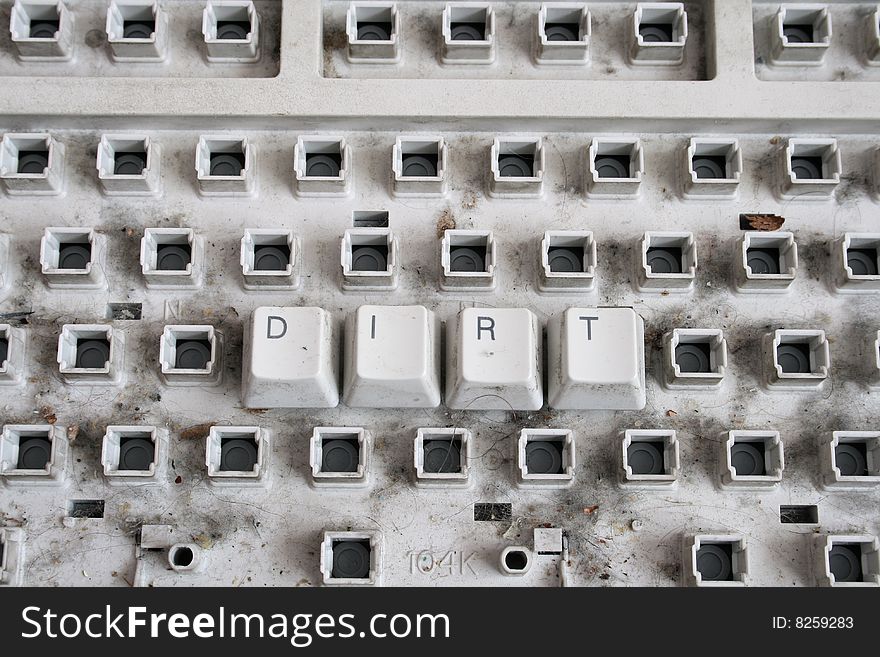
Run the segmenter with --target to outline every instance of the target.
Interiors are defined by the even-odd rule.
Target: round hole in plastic
[[[184,568],[191,565],[195,557],[191,548],[183,546],[175,548],[174,547],[171,560],[174,566]]]
[[[528,557],[526,553],[520,550],[511,550],[505,554],[505,564],[508,569],[512,571],[521,571],[525,570],[528,564]]]
[[[692,161],[692,168],[698,179],[722,179],[726,178],[726,172],[723,166],[712,159],[695,157]]]

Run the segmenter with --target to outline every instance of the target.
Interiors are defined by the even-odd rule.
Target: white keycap
[[[589,410],[594,409],[621,410],[639,410],[646,406],[645,383],[644,325],[641,317],[630,308],[570,308],[548,324],[548,406],[558,409]]]
[[[460,313],[448,330],[447,355],[446,403],[449,408],[473,410],[537,410],[543,406],[543,394],[541,374],[541,331],[537,317],[527,309],[468,308]]]
[[[396,408],[432,408],[439,406],[441,398],[439,378],[440,364],[440,332],[439,323],[434,313],[421,306],[369,306],[362,306],[349,317],[346,323],[345,354],[343,397],[345,404],[355,407]]]
[[[260,307],[255,310],[245,333],[242,385],[242,404],[248,408],[327,408],[337,406],[339,398],[338,385],[338,353],[330,314],[319,308],[309,307]]]

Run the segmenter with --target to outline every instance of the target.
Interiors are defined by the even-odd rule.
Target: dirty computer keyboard
[[[3,585],[198,586],[210,585],[873,586],[880,584],[880,135],[880,7],[871,2],[458,2],[3,0],[0,4],[0,512]]]

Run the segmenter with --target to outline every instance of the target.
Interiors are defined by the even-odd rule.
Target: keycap
[[[421,306],[387,306],[363,305],[349,316],[346,325],[343,398],[346,405],[354,407],[399,408],[432,408],[440,405],[440,331],[439,322],[434,313]]]
[[[515,308],[468,308],[463,310],[448,328],[447,353],[446,404],[451,409],[483,410],[537,410],[543,406],[543,390],[541,374],[541,331],[537,317],[529,309]]]
[[[630,308],[570,308],[551,320],[548,326],[548,406],[558,409],[587,410],[597,409],[618,410],[638,410],[646,406],[645,379],[644,333],[643,319]]]
[[[245,334],[242,385],[242,404],[249,408],[328,408],[337,406],[339,400],[338,381],[338,348],[330,314],[318,307],[258,307],[253,313]]]

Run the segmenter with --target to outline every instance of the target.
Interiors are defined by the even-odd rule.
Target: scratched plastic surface
[[[320,31],[339,31],[345,2],[262,3],[282,15],[279,76],[256,74],[245,84],[234,76],[199,85],[208,64],[183,65],[189,49],[174,45],[175,74],[157,74],[148,93],[121,70],[95,80],[101,68],[86,58],[69,63],[74,74],[61,83],[73,96],[64,109],[46,89],[0,101],[0,132],[49,132],[66,147],[63,197],[0,196],[0,232],[9,237],[8,287],[0,296],[0,319],[27,333],[26,384],[0,390],[0,420],[4,425],[47,423],[66,429],[70,454],[63,486],[0,488],[0,523],[24,531],[23,585],[86,585],[321,585],[320,546],[325,530],[378,530],[383,541],[382,585],[560,586],[560,555],[536,554],[528,575],[503,577],[498,558],[507,545],[532,546],[534,528],[562,527],[568,547],[564,581],[574,586],[679,585],[683,580],[682,542],[688,534],[733,534],[743,537],[749,549],[749,586],[812,586],[818,573],[808,544],[815,533],[880,534],[879,491],[847,492],[822,490],[819,454],[834,430],[876,430],[880,401],[869,385],[877,369],[874,351],[880,296],[836,292],[832,243],[844,233],[877,231],[874,159],[880,141],[868,128],[876,103],[848,117],[846,106],[879,93],[872,81],[821,81],[811,68],[799,82],[756,81],[753,37],[732,53],[725,48],[732,38],[758,34],[750,2],[700,3],[701,45],[677,74],[640,67],[599,76],[607,114],[594,118],[590,99],[582,123],[551,101],[545,115],[533,110],[543,90],[541,70],[529,62],[527,44],[509,50],[490,74],[447,67],[430,84],[459,93],[458,78],[491,79],[483,102],[470,97],[459,115],[454,102],[398,97],[400,79],[418,91],[428,66],[427,36],[404,46],[405,63],[370,74],[349,64],[330,75],[326,64],[342,55]],[[626,306],[645,318],[647,406],[640,411],[455,411],[447,409],[244,409],[240,401],[243,325],[259,306],[318,306],[330,312],[337,325],[362,304],[425,305],[447,326],[462,307],[530,308],[545,325],[569,307]],[[737,294],[732,280],[742,212],[777,214],[796,240],[801,262],[788,294]],[[386,210],[401,251],[398,289],[382,293],[343,292],[339,251],[343,233],[360,210]],[[124,386],[73,386],[62,381],[54,355],[64,323],[106,323],[125,333]],[[776,328],[824,329],[830,343],[831,377],[820,391],[767,391],[761,338]],[[50,290],[39,269],[40,238],[46,226],[90,227],[105,238],[106,291]],[[95,156],[102,133],[140,133],[161,145],[161,196],[145,199],[103,196],[96,180]],[[666,390],[660,361],[663,334],[675,328],[723,329],[730,363],[721,388],[711,391]],[[210,324],[223,334],[224,378],[218,387],[170,387],[159,379],[159,339],[166,324]],[[205,239],[204,284],[196,291],[146,289],[139,265],[140,240],[146,227],[190,227]],[[170,437],[166,470],[156,487],[110,486],[101,473],[101,438],[110,424],[162,426]],[[211,487],[206,479],[205,438],[211,425],[256,425],[269,432],[268,488]],[[363,427],[373,435],[370,480],[364,488],[339,491],[309,486],[309,437],[317,426]],[[732,429],[776,430],[785,446],[785,468],[780,486],[767,492],[722,490],[718,468],[723,434]],[[244,290],[238,253],[244,228],[289,228],[302,240],[301,287],[288,293]],[[830,200],[782,199],[778,193],[779,150],[789,137],[836,137],[842,157],[841,181]],[[249,139],[256,152],[256,195],[246,198],[199,197],[193,161],[199,137],[220,132]],[[735,200],[691,200],[681,195],[682,150],[692,136],[738,138],[744,169]],[[618,486],[620,435],[626,429],[676,430],[682,452],[678,486],[668,490],[624,490]],[[597,244],[596,292],[546,295],[538,290],[539,246],[545,230],[592,230]],[[483,294],[440,291],[440,236],[449,227],[494,230],[498,254],[496,290]],[[293,149],[298,135],[344,135],[353,152],[352,192],[330,200],[294,196]],[[693,232],[699,259],[693,292],[643,293],[636,290],[639,243],[647,230]],[[401,198],[391,194],[392,145],[400,135],[442,135],[449,145],[449,192],[441,199]],[[584,153],[593,138],[640,137],[647,171],[637,199],[597,200],[586,197]],[[525,489],[516,485],[516,443],[522,428],[571,429],[577,446],[574,483],[566,489]],[[416,488],[412,446],[418,427],[466,427],[474,436],[469,488]],[[542,197],[516,200],[488,196],[489,149],[496,136],[543,140],[546,160]],[[667,84],[686,84],[699,97],[730,95],[681,115],[673,98],[649,120],[613,96],[634,94],[647,79],[653,93]],[[185,574],[169,568],[167,545],[192,542],[203,548],[205,569]],[[17,94],[28,65],[14,62],[9,42],[0,40],[2,82]],[[781,523],[780,505],[816,505],[818,523]],[[169,526],[163,548],[143,549],[141,527]],[[71,518],[75,500],[104,500],[103,516]],[[551,70],[579,99],[590,74]],[[795,101],[810,83],[822,113],[809,119]],[[140,304],[141,319],[113,318],[109,304]],[[595,14],[623,17],[634,3],[599,3]],[[775,116],[759,101],[752,114],[740,97],[763,95],[780,105]],[[439,17],[443,2],[418,2],[405,9]],[[511,506],[509,514],[482,520],[483,503]],[[512,92],[524,95],[521,108],[496,104]],[[292,102],[290,91],[327,91],[325,102],[309,93]],[[358,96],[364,79],[373,84],[370,99]],[[515,12],[537,12],[538,3],[520,3]],[[120,91],[137,88],[133,103],[119,99]],[[510,4],[498,3],[499,14],[514,15]],[[404,34],[429,29],[404,23]],[[74,11],[97,3],[69,2]],[[526,38],[518,26],[508,38]]]

